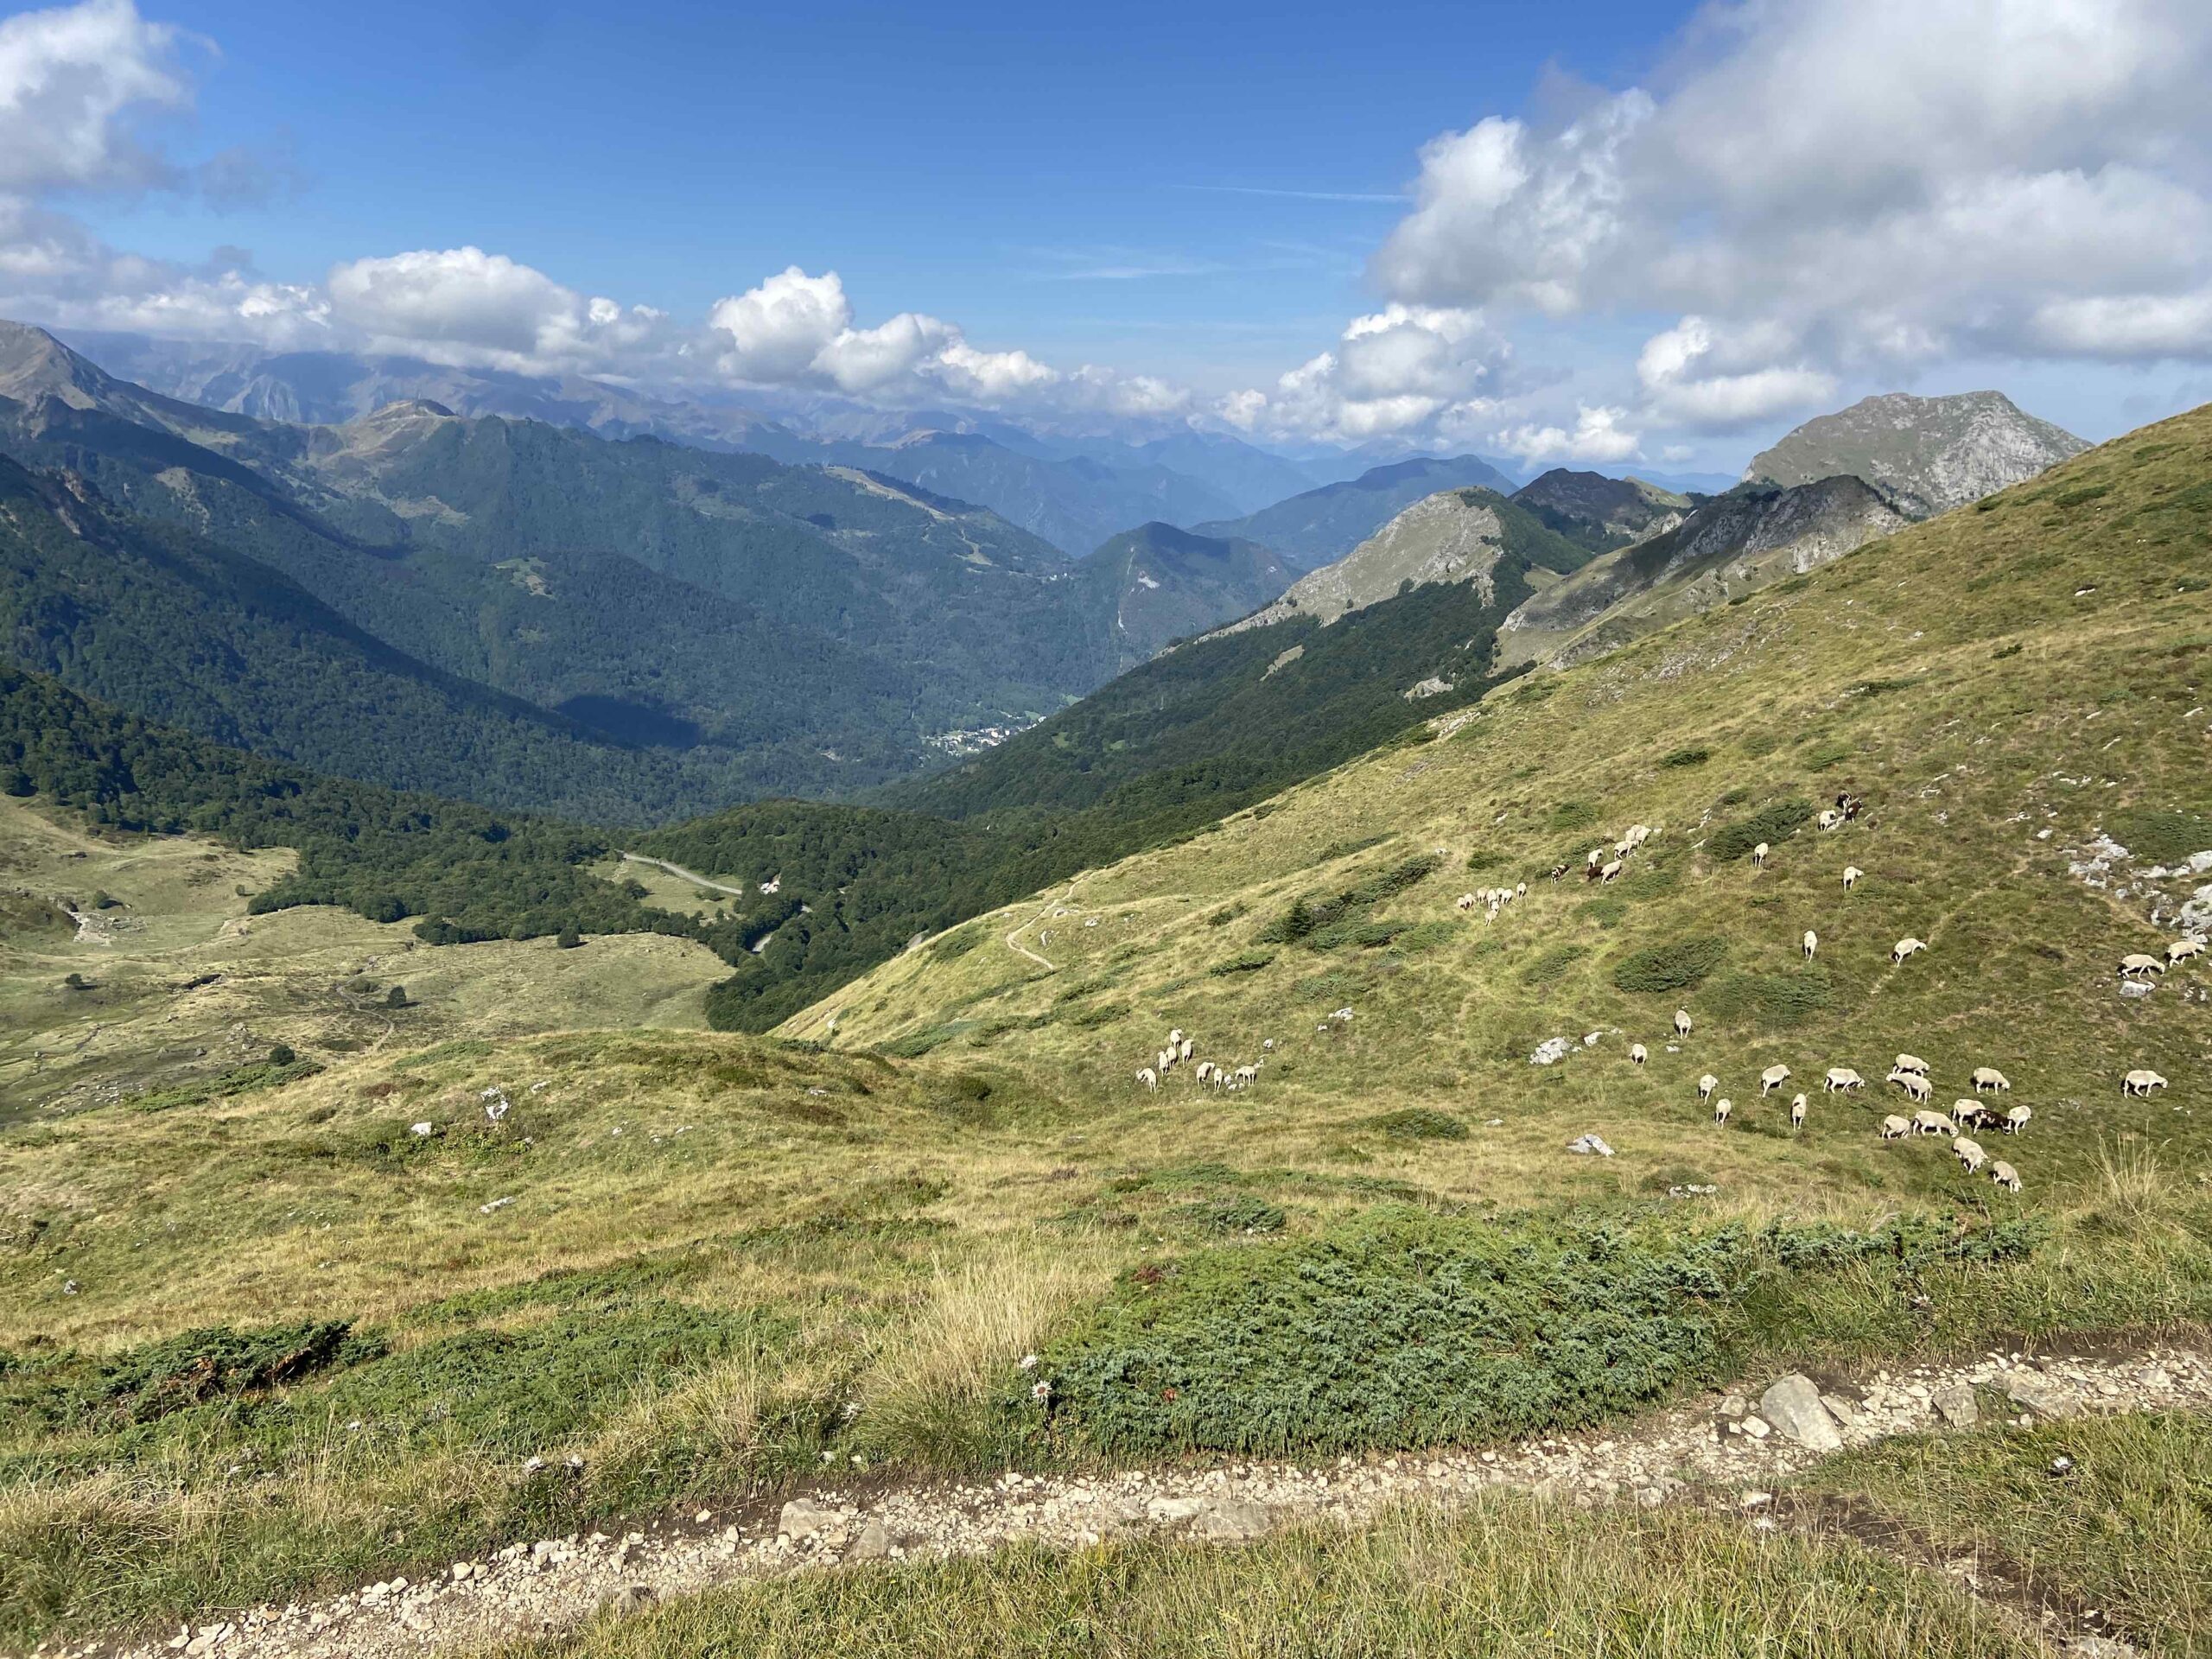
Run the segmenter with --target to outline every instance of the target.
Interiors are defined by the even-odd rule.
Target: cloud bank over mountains
[[[1054,365],[1014,345],[973,343],[960,323],[910,310],[868,323],[836,273],[790,266],[683,319],[644,301],[588,294],[500,252],[467,246],[373,254],[336,263],[316,281],[276,280],[232,249],[192,266],[113,249],[68,209],[83,198],[165,193],[218,206],[289,188],[295,174],[278,150],[179,160],[158,137],[191,113],[214,48],[118,0],[86,1],[0,21],[0,311],[75,327],[408,355],[454,365],[590,375],[652,387],[799,388],[876,404],[1105,420],[1187,419],[1278,441],[1355,444],[1380,439],[1495,448],[1534,462],[1624,462],[1831,405],[1848,383],[1902,382],[1953,361],[2212,362],[2212,19],[2199,0],[1750,0],[1703,10],[1645,84],[1615,90],[1560,83],[1540,89],[1541,116],[1489,115],[1421,145],[1408,210],[1370,260],[1375,306],[1270,385],[1218,392],[1098,365]]]

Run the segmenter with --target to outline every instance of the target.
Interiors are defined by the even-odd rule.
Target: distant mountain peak
[[[1939,397],[1889,393],[1870,397],[1842,410],[1808,421],[1751,461],[1744,480],[1794,486],[1836,475],[1856,476],[1879,489],[1912,518],[1927,518],[1962,505],[2031,477],[2089,447],[2084,441],[2055,425],[2024,413],[2000,391],[1983,391]]]
[[[55,397],[73,408],[88,409],[100,407],[117,384],[104,372],[68,348],[41,327],[10,321],[0,321],[0,395],[28,404],[43,396]]]
[[[460,418],[452,409],[438,402],[426,398],[404,398],[386,404],[346,424],[388,424],[426,418],[448,420]]]

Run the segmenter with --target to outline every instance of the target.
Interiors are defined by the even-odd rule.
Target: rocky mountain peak
[[[1961,506],[2031,477],[2090,447],[2071,433],[2023,412],[1999,391],[1987,391],[1931,397],[1895,392],[1871,397],[1842,410],[1807,422],[1752,460],[1744,480],[1790,486],[1847,474],[1874,485],[1910,518],[1925,518]]]

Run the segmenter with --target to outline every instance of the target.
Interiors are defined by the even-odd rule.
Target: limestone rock
[[[1247,1499],[1227,1497],[1211,1501],[1192,1520],[1192,1532],[1199,1537],[1224,1541],[1246,1541],[1257,1537],[1268,1529],[1271,1517],[1267,1505]]]
[[[1835,1423],[1821,1401],[1817,1385],[1802,1374],[1790,1374],[1777,1380],[1761,1396],[1760,1411],[1769,1423],[1788,1438],[1818,1452],[1839,1449],[1843,1442]]]
[[[1971,1385],[1964,1382],[1954,1382],[1938,1388],[1933,1392],[1931,1402],[1937,1414],[1950,1427],[1963,1428],[1974,1427],[1978,1421],[1979,1413],[1974,1391]]]
[[[778,1529],[779,1535],[797,1538],[817,1536],[842,1528],[842,1517],[836,1510],[807,1498],[798,1498],[786,1503],[780,1511]]]
[[[2069,1387],[2044,1373],[2024,1366],[2012,1369],[2005,1375],[2005,1389],[2008,1399],[2024,1409],[2043,1418],[2054,1419],[2073,1415],[2080,1408],[2079,1399]]]

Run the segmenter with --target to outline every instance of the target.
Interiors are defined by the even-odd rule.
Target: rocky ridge
[[[1342,559],[1302,576],[1279,600],[1209,638],[1309,615],[1325,625],[1398,594],[1405,584],[1466,582],[1476,585],[1486,603],[1491,597],[1493,572],[1503,546],[1503,526],[1487,492],[1444,490],[1410,505]]]
[[[1807,422],[1751,460],[1744,480],[1791,486],[1840,474],[1852,474],[1878,487],[1913,518],[1933,517],[2023,481],[2091,447],[2068,431],[2026,414],[1993,390],[1929,398],[1894,392],[1869,397],[1842,410]]]
[[[994,1482],[868,1490],[859,1481],[728,1514],[701,1510],[683,1523],[520,1542],[421,1580],[397,1577],[323,1599],[216,1618],[136,1644],[97,1641],[40,1649],[73,1659],[217,1655],[290,1659],[394,1659],[572,1628],[604,1610],[626,1612],[725,1581],[862,1563],[979,1554],[1024,1540],[1071,1549],[1122,1535],[1174,1535],[1203,1544],[1246,1541],[1280,1524],[1319,1520],[1352,1525],[1396,1503],[1461,1503],[1489,1491],[1519,1490],[1575,1505],[1696,1503],[1737,1512],[1762,1531],[1797,1524],[1773,1489],[1824,1455],[1895,1435],[1975,1426],[1986,1407],[2022,1425],[2087,1413],[2212,1408],[2212,1361],[2195,1351],[2149,1348],[2118,1357],[2069,1359],[1996,1352],[1960,1365],[1881,1371],[1856,1382],[1785,1375],[1761,1391],[1715,1394],[1643,1421],[1487,1449],[1062,1476],[1004,1475]],[[2135,1650],[2046,1610],[2044,1633],[2056,1649],[2114,1658]],[[1972,1560],[1943,1564],[1973,1590]]]

